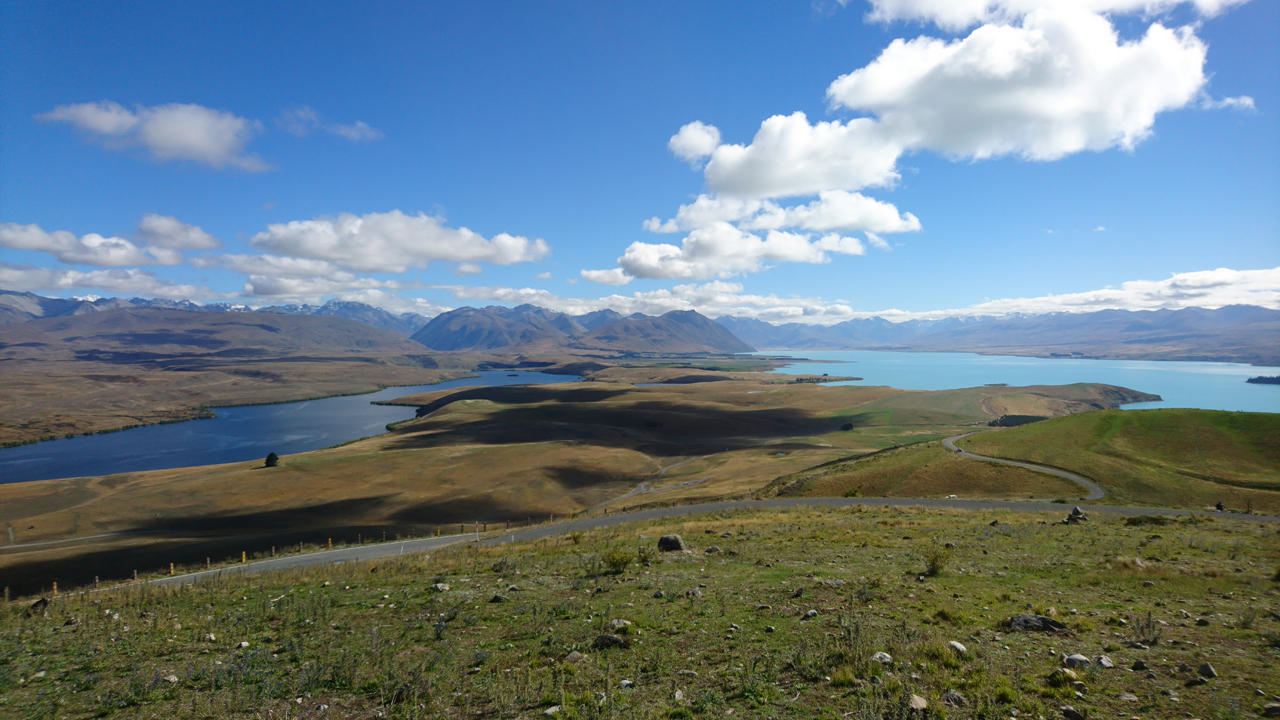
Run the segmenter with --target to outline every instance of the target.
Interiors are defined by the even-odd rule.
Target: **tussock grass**
[[[1022,516],[858,507],[722,513],[623,526],[511,546],[458,547],[440,552],[246,577],[227,577],[180,589],[141,586],[61,598],[29,616],[26,603],[0,606],[0,717],[58,717],[315,717],[320,703],[336,718],[529,718],[556,704],[565,718],[726,717],[897,718],[909,694],[922,695],[936,712],[943,692],[957,689],[971,704],[947,717],[1051,716],[1064,701],[1099,718],[1133,711],[1116,697],[1123,691],[1149,698],[1151,715],[1191,713],[1208,718],[1229,701],[1251,708],[1255,680],[1271,676],[1280,651],[1270,570],[1280,559],[1275,527],[1231,521],[1163,528],[1159,539],[1118,519],[1098,516],[1087,527],[1053,524],[1056,513]],[[1082,672],[1086,700],[1048,680],[1062,652],[1108,653],[1120,668],[1142,657],[1159,673],[1157,682],[1123,670]],[[1066,622],[1069,631],[1051,636],[1008,632],[1000,623],[1028,606]],[[939,536],[956,541],[946,574],[919,580],[921,543]],[[1211,661],[1221,676],[1202,688],[1183,688],[1176,666]],[[1161,628],[1159,651],[1131,650],[1124,645],[1145,622]],[[658,535],[683,534],[693,552],[652,554]],[[1142,544],[1142,562],[1164,572],[1120,571],[1134,556],[1108,553]],[[597,649],[594,638],[609,631],[626,638],[623,647]],[[1185,621],[1179,609],[1223,619],[1205,628]],[[1229,562],[1245,570],[1207,578],[1204,572]],[[1158,694],[1163,687],[1178,690],[1177,706]],[[893,656],[888,666],[870,661],[876,651]],[[700,552],[713,543],[726,551],[713,556]],[[953,639],[967,646],[963,655],[946,646]],[[633,623],[611,631],[615,618]]]

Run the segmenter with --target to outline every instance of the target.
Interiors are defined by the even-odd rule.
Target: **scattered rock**
[[[627,689],[635,687],[635,683],[627,679],[623,679],[619,684],[619,689]]]
[[[1050,617],[1039,615],[1024,614],[1011,617],[1008,622],[1011,630],[1026,632],[1055,632],[1068,629],[1065,625]]]
[[[1087,667],[1092,663],[1087,657],[1077,653],[1078,654],[1064,655],[1062,659],[1063,664],[1070,668],[1081,667]]]
[[[1187,681],[1184,685],[1186,687],[1195,687],[1207,684],[1208,680],[1202,677],[1196,677]]]
[[[172,684],[175,684],[179,682],[179,678],[175,675],[172,674],[164,678],[165,682]]]
[[[659,590],[654,593],[652,597],[656,599],[660,599],[665,598],[665,591]]]
[[[584,654],[577,651],[573,651],[565,655],[564,662],[572,664],[576,664],[587,660],[587,656]]]
[[[673,700],[677,702],[682,702],[684,699],[684,693],[680,690],[676,690],[673,694]]]
[[[819,612],[815,609],[811,609],[803,614],[802,619],[807,620],[817,616]]]
[[[660,552],[672,552],[685,551],[687,548],[683,539],[680,535],[673,534],[660,537],[657,545]]]
[[[1209,620],[1205,618],[1197,618],[1195,622],[1196,626],[1208,626],[1211,624]]]
[[[822,581],[822,585],[830,587],[842,587],[846,585],[846,583],[844,580],[832,578],[829,578]]]
[[[246,649],[251,645],[246,641],[242,641],[235,646],[236,649]]]
[[[765,632],[768,633],[772,633],[776,631],[776,628],[773,626],[766,626],[765,628]]]
[[[1055,681],[1059,684],[1068,684],[1079,680],[1078,674],[1073,670],[1066,668],[1059,668],[1051,673],[1051,677],[1055,676],[1062,679]]]
[[[1139,701],[1139,697],[1135,694],[1126,692],[1122,692],[1119,696],[1119,700],[1130,702]]]
[[[598,649],[603,649],[619,647],[625,647],[627,643],[625,639],[620,636],[613,634],[601,634],[596,637],[593,644]]]
[[[967,648],[962,644],[956,641],[949,641],[946,646],[958,655],[963,655],[967,654]]]
[[[1148,669],[1148,667],[1144,660],[1139,659],[1133,663],[1132,670],[1137,671],[1143,671]]]
[[[1263,717],[1280,717],[1280,703],[1267,703],[1263,708]]]
[[[717,546],[710,546],[705,550],[705,554],[714,554],[722,552],[721,548]]]
[[[1085,720],[1085,715],[1076,710],[1071,706],[1062,706],[1060,710],[1065,720]]]
[[[685,594],[687,597],[694,598],[700,598],[704,596],[700,589],[694,588],[686,591]]]
[[[698,672],[690,670],[679,670],[676,675],[685,676],[691,676],[696,677],[698,676]]]
[[[49,604],[49,600],[46,598],[40,598],[29,606],[26,610],[25,613],[28,618],[45,612]]]
[[[884,665],[890,665],[894,662],[892,656],[885,652],[877,652],[871,657],[871,661],[877,663]]]
[[[754,608],[758,611],[766,611],[772,609],[771,605],[765,604],[759,604]]]
[[[625,627],[631,626],[633,622],[623,619],[615,619],[610,621],[606,625],[607,628],[615,632]]]
[[[1211,664],[1206,662],[1201,665],[1198,669],[1198,674],[1206,678],[1214,678],[1218,677],[1218,674]]]
[[[504,596],[505,595],[496,594],[488,601],[491,603],[503,603],[508,601],[508,597]]]
[[[1100,655],[1094,659],[1094,663],[1105,669],[1113,669],[1115,666],[1112,660],[1107,655]]]
[[[550,707],[549,707],[542,712],[542,715],[550,717],[558,714],[561,710],[561,705],[555,705]]]
[[[918,695],[910,695],[909,704],[911,709],[919,711],[925,710],[928,706],[926,699]]]
[[[988,526],[995,527],[999,525],[999,521],[997,520],[993,520]]]
[[[1155,583],[1153,581],[1147,580],[1148,581],[1143,581],[1142,585],[1145,589],[1146,588],[1154,587]]]
[[[216,642],[216,635],[212,634],[206,634],[203,639],[207,642]]]
[[[437,583],[432,586],[433,590],[437,592],[446,592],[450,590],[450,585],[443,583]]]
[[[957,707],[966,707],[969,701],[961,694],[954,690],[947,690],[941,697],[941,702],[950,705]]]

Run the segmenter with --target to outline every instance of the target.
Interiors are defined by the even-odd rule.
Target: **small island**
[[[1248,383],[1257,384],[1280,384],[1280,375],[1275,376],[1261,376],[1249,378],[1245,381]]]

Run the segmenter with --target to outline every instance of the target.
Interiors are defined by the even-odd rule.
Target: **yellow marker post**
[[[329,538],[328,541],[328,545],[329,549],[332,549],[333,545],[332,540],[332,538]]]
[[[242,563],[247,562],[247,552],[243,551],[242,552]]]
[[[53,586],[52,594],[55,596],[58,594],[57,585],[56,581],[55,583],[54,581]]]

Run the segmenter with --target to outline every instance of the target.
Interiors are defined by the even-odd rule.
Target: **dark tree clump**
[[[264,466],[269,468],[272,467],[278,467],[279,459],[276,453],[272,452],[266,457]]]

